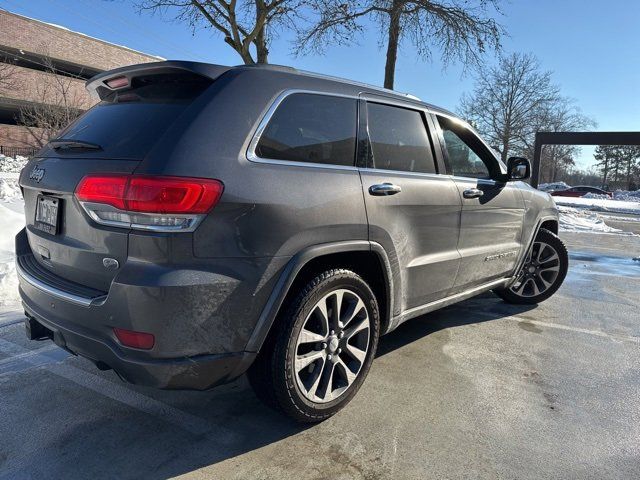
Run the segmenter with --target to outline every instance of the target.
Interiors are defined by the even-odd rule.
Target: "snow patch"
[[[611,199],[611,197],[607,195],[603,194],[599,194],[588,192],[590,193],[587,193],[581,197],[579,198],[598,199]]]
[[[640,191],[628,191],[618,190],[613,193],[613,200],[617,201],[634,202],[640,202]],[[607,195],[592,193],[588,193],[579,198],[596,199],[612,199]]]
[[[595,211],[619,213],[636,214],[640,215],[640,202],[636,201],[631,201],[617,200],[609,198],[590,198],[586,196],[577,198],[571,197],[565,197],[559,196],[553,197],[557,206],[567,206],[575,208],[581,208],[587,210]]]
[[[22,195],[19,187],[17,178],[6,178],[0,177],[0,202],[7,203],[13,203],[22,199]]]
[[[24,215],[10,209],[2,203],[0,203],[0,306],[18,306],[20,302],[18,291],[18,282],[15,269],[14,237],[24,226]]]
[[[615,200],[633,202],[640,202],[640,190],[634,191],[630,191],[618,190],[613,193]]]
[[[0,172],[5,173],[19,173],[28,161],[28,158],[23,156],[18,155],[14,157],[10,157],[0,154]]]
[[[558,209],[560,214],[559,219],[560,230],[567,232],[579,232],[602,233],[624,235],[628,236],[634,234],[610,226],[606,224],[601,215],[596,212],[585,209],[563,206],[559,206]]]

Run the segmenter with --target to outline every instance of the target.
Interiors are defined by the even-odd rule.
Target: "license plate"
[[[60,208],[60,199],[53,197],[41,195],[37,198],[35,222],[34,221],[34,226],[39,229],[50,234],[54,235],[58,233],[59,216]]]

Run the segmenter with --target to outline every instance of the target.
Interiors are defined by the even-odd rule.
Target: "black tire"
[[[377,300],[367,283],[354,272],[343,269],[332,269],[318,275],[306,284],[284,308],[274,324],[274,329],[248,373],[248,378],[257,396],[268,405],[300,422],[320,422],[335,414],[353,398],[366,378],[377,349],[380,326],[380,318]],[[348,297],[350,292],[364,304],[368,318],[368,347],[364,360],[357,361],[358,371],[337,398],[320,403],[311,401],[300,386],[299,373],[306,374],[307,368],[295,370],[295,361],[299,358],[301,331],[316,314],[319,302],[328,302],[332,292],[340,292],[345,290],[349,291],[339,298]],[[311,353],[320,353],[326,356],[317,363],[309,364],[308,371],[318,369],[317,378],[324,374],[325,364],[331,366],[328,398],[332,398],[334,382],[336,367],[326,359],[331,360],[332,355],[327,355],[331,348],[337,348],[337,343],[325,347],[315,345]],[[345,346],[342,342],[349,344],[352,338],[362,337],[364,330],[353,333],[347,331],[348,324],[342,327],[347,334],[342,333],[338,341],[345,349],[344,353],[332,350],[334,359],[333,363],[342,362],[342,358],[351,351],[351,345]],[[366,314],[359,303],[352,310],[359,309],[361,318]],[[333,311],[341,308],[331,310],[327,318],[333,316]],[[357,320],[363,324],[366,319]],[[326,325],[333,324],[329,319]],[[357,318],[353,312],[353,321]]]
[[[516,293],[518,281],[508,288],[494,290],[495,295],[496,294],[508,303],[515,304],[537,304],[551,297],[561,286],[566,276],[568,269],[568,253],[566,247],[560,238],[549,230],[544,229],[540,229],[532,247],[532,251],[527,254],[537,254],[536,250],[536,245],[540,246],[541,242],[551,247],[558,254],[558,260],[557,264],[558,268],[557,276],[553,280],[548,288],[538,294],[525,295]],[[527,264],[524,265],[519,275],[527,275]],[[536,286],[540,285],[539,279]],[[534,264],[531,268],[535,268]]]

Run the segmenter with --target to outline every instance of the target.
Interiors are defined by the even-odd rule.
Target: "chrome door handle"
[[[470,199],[477,198],[481,197],[484,193],[483,191],[477,188],[473,188],[463,191],[463,197],[467,199]]]
[[[381,184],[376,184],[369,187],[369,193],[374,196],[387,196],[396,194],[401,192],[402,190],[400,186],[389,183],[383,183]]]

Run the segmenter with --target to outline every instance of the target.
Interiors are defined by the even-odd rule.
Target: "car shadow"
[[[508,304],[489,292],[473,298],[410,320],[402,324],[392,332],[382,337],[378,346],[377,357],[381,357],[417,340],[431,334],[444,329],[486,322],[524,313],[534,308],[536,305],[516,305]]]
[[[312,428],[333,428],[328,426],[301,425],[275,412],[262,404],[251,391],[246,378],[207,392],[180,392],[162,391],[132,386],[125,387],[133,395],[166,407],[166,412],[159,414],[136,408],[126,398],[115,403],[91,391],[83,393],[82,400],[69,406],[68,418],[48,441],[35,450],[25,453],[19,472],[23,473],[31,465],[46,466],[46,475],[52,478],[70,478],[82,472],[82,477],[167,479],[223,462],[297,435],[305,436],[305,430]],[[381,339],[377,356],[383,356],[439,330],[498,319],[523,312],[533,307],[510,306],[490,294],[408,321]],[[63,391],[51,396],[55,403],[70,402],[69,391],[55,383],[51,385]],[[77,369],[80,375],[87,374],[89,367],[73,359],[64,363]],[[313,455],[313,446],[303,447],[308,442],[301,440],[298,455]],[[113,373],[99,373],[101,379],[116,383]],[[180,415],[189,416],[191,427],[180,423]],[[38,396],[44,396],[42,389],[38,389]],[[89,416],[81,408],[93,412]],[[45,402],[43,397],[33,402]]]

